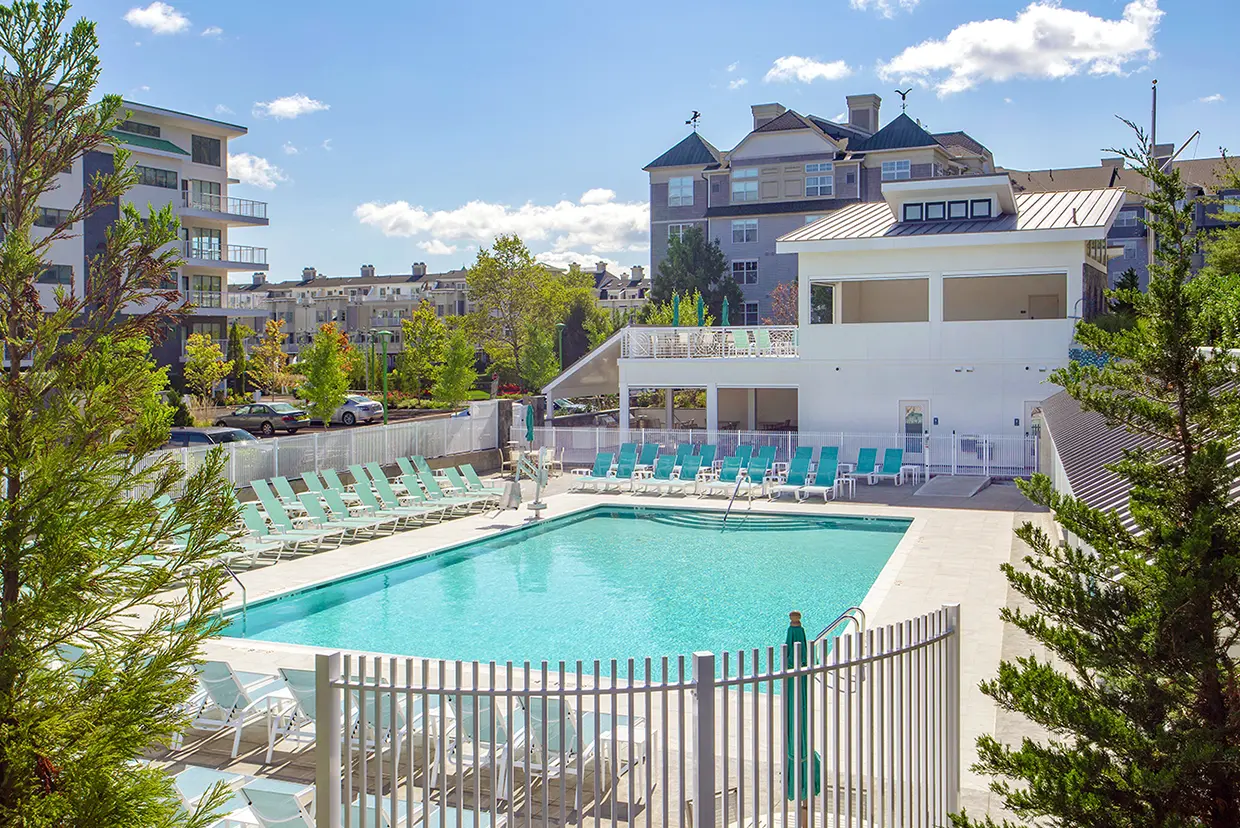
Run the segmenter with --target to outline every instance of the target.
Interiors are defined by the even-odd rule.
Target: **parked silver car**
[[[370,422],[383,417],[383,404],[361,395],[348,395],[345,403],[335,410],[332,416],[332,422],[351,426],[359,422]]]
[[[267,436],[274,434],[278,430],[284,430],[293,435],[299,428],[310,424],[310,418],[306,411],[282,402],[258,403],[242,406],[231,413],[217,419],[215,425],[239,428],[251,431],[258,431]]]

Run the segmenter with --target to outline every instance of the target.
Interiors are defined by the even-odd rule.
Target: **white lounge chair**
[[[788,473],[783,481],[773,483],[769,488],[768,494],[772,499],[785,492],[792,493],[795,498],[798,492],[808,483],[808,472],[810,459],[803,457],[793,459],[788,469]]]
[[[245,785],[241,791],[259,825],[265,828],[316,828],[314,796],[315,786],[260,778]],[[372,794],[363,794],[351,803],[350,825],[380,828],[395,828],[416,824],[422,817],[422,805],[415,801],[410,815],[403,797],[396,796],[397,822],[391,822],[391,797],[379,798]]]
[[[244,726],[260,719],[265,719],[269,722],[294,700],[283,680],[275,676],[259,674],[238,674],[227,662],[209,661],[197,666],[198,678],[206,692],[207,702],[191,723],[195,729],[219,731],[231,730],[235,733],[231,755],[237,757]]]
[[[596,456],[593,468],[589,470],[581,469],[575,469],[571,472],[574,479],[570,485],[570,491],[574,489],[582,490],[589,489],[596,490],[610,479],[610,469],[613,457],[610,453],[600,452]]]

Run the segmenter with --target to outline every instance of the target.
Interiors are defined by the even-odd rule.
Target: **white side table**
[[[918,465],[906,465],[901,467],[901,471],[900,476],[902,480],[906,479],[914,485],[917,485],[921,480],[922,467]]]
[[[632,764],[643,768],[643,777],[637,791],[642,791],[647,803],[652,793],[658,776],[655,764],[657,753],[651,753],[651,744],[658,741],[658,730],[649,730],[644,723],[630,727],[630,725],[618,725],[600,734],[598,740],[601,745],[604,761],[616,768],[617,786],[621,772],[635,770],[630,764],[630,754],[632,758]],[[613,741],[616,755],[612,757]]]

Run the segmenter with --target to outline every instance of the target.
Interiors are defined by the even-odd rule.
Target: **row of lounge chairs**
[[[854,485],[856,480],[865,479],[871,486],[885,479],[900,483],[903,466],[903,448],[885,449],[882,465],[877,466],[877,448],[861,448],[856,464],[840,473],[839,447],[822,446],[815,465],[812,447],[799,447],[784,471],[777,472],[774,465],[775,447],[763,447],[754,455],[750,446],[739,446],[737,453],[722,460],[718,469],[704,463],[704,458],[714,458],[714,446],[707,445],[702,455],[684,454],[679,446],[676,454],[654,455],[648,468],[638,461],[646,459],[644,449],[641,457],[622,448],[617,460],[609,453],[599,453],[592,468],[572,471],[575,479],[569,489],[603,492],[633,492],[666,494],[670,492],[692,493],[702,497],[714,494],[776,497],[789,492],[801,501],[816,496],[838,498],[846,485]]]

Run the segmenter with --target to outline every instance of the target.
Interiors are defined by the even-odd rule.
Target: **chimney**
[[[1101,159],[1101,166],[1104,168],[1117,168],[1122,169],[1124,165],[1124,161],[1122,157],[1105,157]]]
[[[632,280],[639,281],[643,281],[645,277],[644,270],[644,266],[636,265],[632,266],[630,276]]]
[[[606,273],[607,269],[607,263],[603,261],[597,261],[595,267],[595,272],[598,274],[602,274]]]
[[[305,267],[302,272],[301,281],[304,282],[308,282],[317,278],[317,270],[313,267]]]
[[[369,264],[361,266],[360,271],[361,277],[366,278],[374,278],[375,274],[375,270],[374,266]]]
[[[878,131],[881,99],[877,94],[869,93],[870,94],[852,95],[846,96],[849,124],[864,130],[872,134]]]
[[[765,104],[751,105],[751,111],[753,118],[753,128],[755,130],[785,113],[788,110],[783,105],[776,103],[769,103]]]
[[[252,274],[252,284],[256,286],[265,284],[266,274],[262,272],[256,272]]]
[[[427,264],[420,262],[412,264],[412,275],[415,277],[424,277],[427,272]]]

